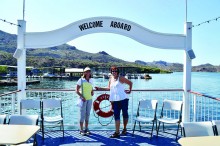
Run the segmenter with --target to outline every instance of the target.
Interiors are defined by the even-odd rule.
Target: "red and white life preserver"
[[[111,105],[110,110],[106,112],[101,110],[100,105],[100,103],[104,100],[109,100],[109,94],[103,94],[97,97],[97,98],[93,103],[93,108],[97,115],[99,115],[101,117],[107,118],[112,116],[113,114],[113,110],[112,107],[113,109],[113,105],[111,102]]]

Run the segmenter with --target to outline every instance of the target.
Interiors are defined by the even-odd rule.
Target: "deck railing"
[[[191,91],[189,91],[191,99],[191,108],[190,106],[191,114],[191,121],[207,121],[216,120],[220,120],[220,98],[218,98],[202,94],[197,92]]]
[[[21,91],[19,90],[15,90],[17,91],[7,92],[9,93],[0,94],[0,114],[14,114],[18,111],[15,109],[17,109],[16,105],[17,93]]]
[[[78,96],[75,92],[75,90],[69,90],[61,89],[63,90],[53,89],[30,89],[26,91],[26,97],[29,99],[36,99],[57,98],[61,98],[63,102],[64,125],[69,126],[74,126],[78,127],[79,117],[79,107],[76,106]],[[220,99],[195,92],[189,90],[190,98],[190,121],[201,121],[220,120]],[[128,94],[129,98],[129,126],[133,125],[133,119],[136,114],[137,109],[138,105],[138,101],[141,99],[154,99],[158,100],[158,104],[157,117],[161,116],[160,115],[163,100],[165,99],[176,100],[181,101],[183,97],[183,89],[152,89],[150,90],[132,90],[131,94]],[[17,93],[20,91],[14,91],[4,94],[0,94],[0,113],[9,115],[14,114],[18,114],[17,97]],[[100,117],[98,121],[97,115],[92,110],[91,112],[90,123],[93,127],[100,128],[99,122],[104,125],[108,124],[111,120],[111,118],[107,118],[105,119]],[[108,95],[109,91],[95,91],[93,98],[94,101],[99,95],[107,93]],[[100,107],[107,107],[102,110],[108,111],[110,107],[110,102],[102,102]],[[178,114],[170,115],[168,111],[166,116],[174,117],[178,118]],[[111,122],[108,127],[114,127],[114,122]],[[145,114],[150,114],[149,112]]]

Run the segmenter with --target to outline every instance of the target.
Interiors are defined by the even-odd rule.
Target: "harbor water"
[[[183,72],[177,72],[170,74],[149,74],[153,77],[151,80],[139,79],[130,79],[133,83],[133,90],[138,89],[182,89],[183,79]],[[220,73],[203,73],[192,73],[192,91],[199,92],[211,96],[216,97],[220,97]],[[49,94],[45,92],[45,94],[40,92],[38,93],[32,93],[28,94],[29,97],[33,97],[37,95],[39,97],[46,97],[47,95],[55,97],[61,97],[63,100],[63,111],[65,111],[64,116],[64,123],[68,125],[78,125],[79,112],[79,108],[74,104],[75,99],[77,99],[77,95],[72,92],[66,93],[62,92],[55,92],[54,95],[50,93]],[[59,78],[55,79],[43,78],[38,79],[42,82],[39,84],[27,85],[27,89],[68,89],[75,90],[77,80],[72,80]],[[130,99],[129,111],[129,115],[132,113],[131,108],[132,103],[133,112],[135,112],[131,115],[135,115],[139,99],[147,96],[146,91],[143,95],[141,92],[133,92],[131,96],[129,96],[133,98],[132,102]],[[105,87],[108,85],[108,79],[98,78],[94,78],[94,86]],[[7,87],[0,87],[0,93],[5,93],[11,91],[16,90],[16,86],[9,86]],[[98,123],[98,118],[97,120],[96,114],[94,114],[92,109],[91,114],[90,123]],[[158,92],[159,93],[153,94],[151,92],[150,96],[154,96],[151,98],[156,98],[161,103],[163,99],[160,95],[164,96]],[[100,122],[105,124],[110,122],[111,118],[105,119],[99,118]],[[104,92],[98,93],[93,96],[93,101],[98,96]],[[181,91],[178,96],[179,96],[181,101],[182,96]],[[99,123],[98,125],[97,127],[100,128]],[[170,95],[164,95],[166,96],[170,96]],[[113,123],[112,125],[113,128]]]
[[[152,79],[148,80],[142,79],[130,79],[133,83],[133,89],[182,89],[183,85],[183,73],[181,72],[174,72],[176,73],[168,74],[150,74],[151,77],[152,75]],[[195,72],[193,72],[192,75],[192,81],[191,90],[215,97],[220,97],[220,73]],[[59,78],[55,79],[44,78],[40,78],[38,79],[42,82],[40,84],[36,84],[30,85],[27,86],[28,89],[36,89],[34,88],[43,89],[75,89],[77,80],[72,80]],[[107,86],[108,84],[108,79],[99,78],[95,78],[97,79],[94,79],[94,86]],[[15,86],[0,86],[0,94],[7,92],[16,90],[18,88]]]

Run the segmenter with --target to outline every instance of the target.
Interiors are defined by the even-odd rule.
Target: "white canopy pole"
[[[25,18],[25,0],[23,0],[23,21]]]
[[[18,103],[19,103],[22,98],[26,98],[26,90],[25,92],[26,86],[26,50],[24,46],[25,46],[25,39],[26,25],[26,21],[22,20],[18,20],[18,24],[22,27],[18,27],[17,44],[17,49],[14,55],[17,59],[17,77],[18,85],[17,89],[22,91],[18,93]],[[20,104],[18,104],[18,109],[20,110]],[[16,53],[17,51],[17,55]]]
[[[194,53],[190,51],[192,51],[192,29],[188,29],[192,27],[192,23],[190,22],[186,22],[185,26],[186,42],[186,47],[184,51],[184,61],[183,84],[184,93],[183,96],[183,116],[182,118],[183,122],[189,122],[190,120],[190,97],[187,91],[190,90],[191,90],[191,75],[192,61],[191,59],[195,58]]]

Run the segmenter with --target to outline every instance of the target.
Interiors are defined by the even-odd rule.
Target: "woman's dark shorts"
[[[128,119],[128,107],[129,99],[123,99],[125,100],[118,101],[114,101],[113,104],[114,115],[115,121],[120,120],[120,111],[122,110],[123,119]]]

